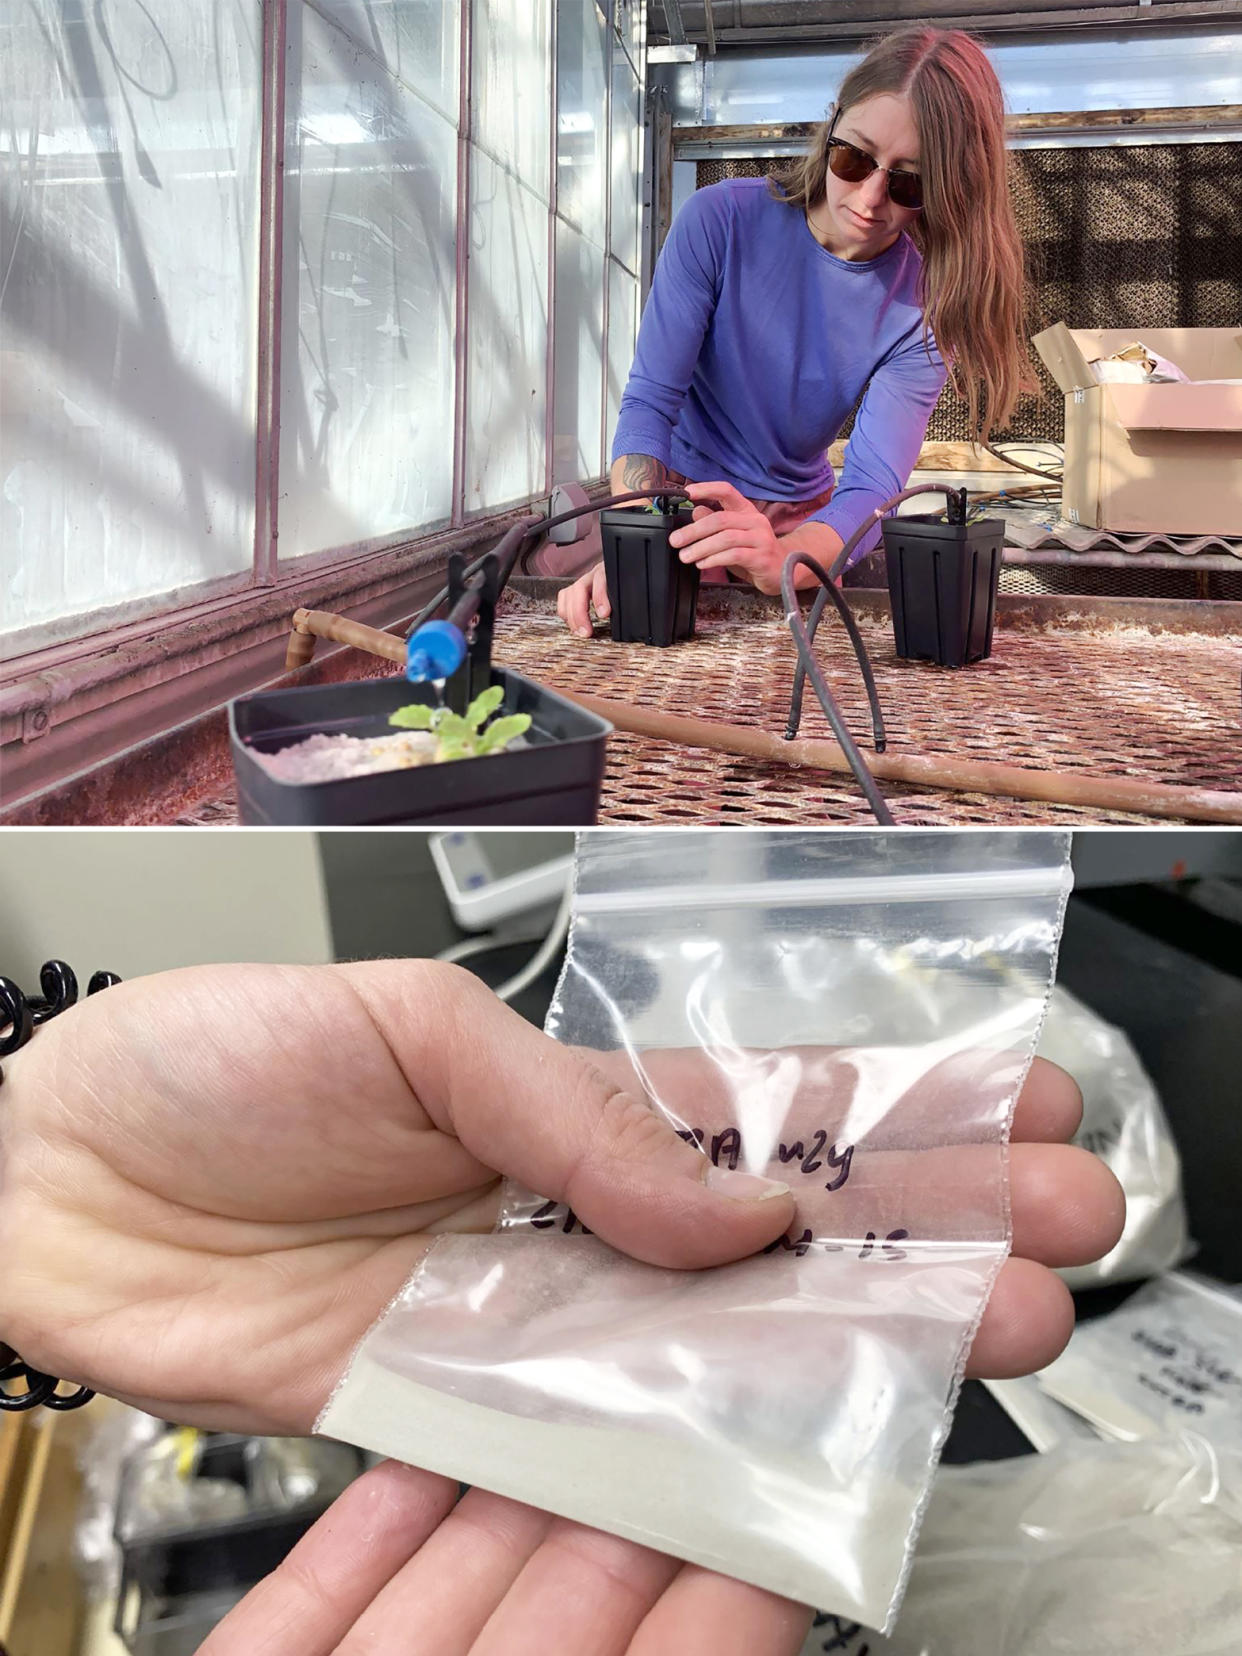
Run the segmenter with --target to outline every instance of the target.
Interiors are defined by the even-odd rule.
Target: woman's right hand
[[[558,593],[557,600],[558,613],[572,632],[579,637],[590,637],[593,631],[592,610],[599,621],[607,620],[611,612],[606,583],[604,565],[602,561]]]

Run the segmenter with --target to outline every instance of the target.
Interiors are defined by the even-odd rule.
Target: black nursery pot
[[[882,526],[897,656],[908,659],[930,659],[944,666],[960,667],[990,655],[1005,528],[1004,520],[986,519],[963,525],[945,524],[925,515],[890,517]]]
[[[692,521],[691,506],[660,515],[644,510],[608,509],[600,512],[600,526],[611,615],[611,636],[614,641],[666,646],[693,637],[700,576],[698,566],[681,564],[677,550],[669,545],[668,534]]]
[[[317,783],[288,783],[269,774],[255,753],[272,753],[318,732],[363,737],[394,734],[388,715],[413,702],[435,703],[434,688],[398,677],[255,693],[235,700],[230,707],[230,734],[241,822],[250,825],[488,824],[510,826],[580,826],[596,822],[610,724],[522,675],[493,668],[490,682],[504,688],[504,702],[495,717],[527,712],[533,720],[521,746],[492,755]]]

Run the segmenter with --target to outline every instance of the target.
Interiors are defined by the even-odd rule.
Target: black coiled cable
[[[6,1057],[30,1041],[34,1029],[76,1003],[79,993],[78,979],[72,969],[63,961],[49,960],[40,968],[40,995],[28,997],[10,978],[0,976],[0,1057]],[[64,1396],[57,1389],[62,1381],[26,1364],[10,1346],[0,1342],[0,1412],[22,1412],[41,1406],[61,1412],[83,1407],[96,1394],[83,1386]],[[116,974],[100,971],[92,975],[86,990],[88,997],[122,981]],[[15,1383],[24,1383],[26,1390],[13,1393],[6,1388]],[[0,1083],[3,1079],[3,1069],[0,1065]]]

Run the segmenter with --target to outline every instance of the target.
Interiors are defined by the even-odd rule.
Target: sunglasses
[[[924,205],[921,175],[903,169],[881,168],[873,157],[850,143],[830,135],[827,140],[829,168],[835,177],[845,182],[861,183],[878,169],[887,175],[888,196],[895,205],[913,211],[921,210]]]

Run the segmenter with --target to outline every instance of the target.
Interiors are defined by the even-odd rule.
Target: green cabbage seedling
[[[499,686],[492,686],[472,701],[463,715],[455,714],[445,707],[433,708],[421,703],[411,704],[397,710],[390,716],[389,723],[400,728],[431,731],[437,738],[436,763],[500,752],[528,730],[532,722],[529,714],[514,714],[485,723],[503,702],[504,690]]]

